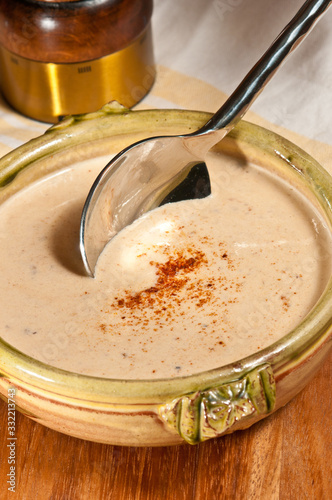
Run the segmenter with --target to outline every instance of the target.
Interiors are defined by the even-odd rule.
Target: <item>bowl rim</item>
[[[331,334],[332,312],[332,277],[330,277],[325,290],[314,307],[297,327],[277,341],[265,348],[233,363],[209,370],[186,376],[156,379],[115,379],[79,374],[58,368],[33,358],[16,349],[0,337],[0,377],[8,378],[11,382],[38,392],[40,390],[52,393],[54,398],[72,398],[82,401],[109,401],[121,403],[135,399],[140,402],[162,402],[168,397],[203,390],[236,380],[252,369],[266,363],[271,365],[275,375],[279,375],[290,367],[302,362],[305,357],[310,355],[328,340]],[[142,124],[151,131],[163,128],[170,129],[179,125],[190,129],[197,128],[208,120],[212,113],[198,111],[161,109],[131,111],[110,103],[98,112],[69,117],[49,129],[42,135],[17,148],[0,159],[0,186],[8,186],[17,178],[17,174],[26,167],[37,166],[51,155],[69,151],[78,145],[103,139],[111,139],[117,133],[131,134],[142,130]],[[264,128],[242,120],[223,142],[227,144],[246,142],[250,136],[253,143],[263,148],[263,155],[272,154],[282,161],[283,166],[308,185],[318,201],[330,226],[332,226],[332,179],[326,170],[299,147],[277,134]]]

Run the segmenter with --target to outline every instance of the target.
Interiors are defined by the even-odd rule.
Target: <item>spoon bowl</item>
[[[178,201],[182,199],[199,198],[205,197],[211,193],[209,174],[203,159],[210,146],[200,141],[197,143],[201,148],[200,155],[194,141],[190,135],[151,138],[135,143],[124,150],[111,161],[97,178],[90,192],[86,204],[95,208],[86,212],[85,223],[82,228],[81,251],[86,270],[92,275],[100,253],[107,243],[121,230],[143,214],[167,202]],[[86,228],[93,228],[93,231],[86,231]]]

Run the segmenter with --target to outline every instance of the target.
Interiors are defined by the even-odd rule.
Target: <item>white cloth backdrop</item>
[[[304,2],[304,0],[154,0],[153,28],[156,63],[200,79],[209,83],[226,94],[230,94]],[[252,110],[270,122],[319,141],[332,145],[332,6],[304,42],[282,67],[253,105]],[[167,103],[159,103],[151,98],[151,103],[159,107],[166,107]],[[216,110],[222,105],[216,101]]]

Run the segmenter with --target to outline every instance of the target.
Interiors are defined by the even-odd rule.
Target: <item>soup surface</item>
[[[102,377],[140,379],[183,376],[222,366],[252,354],[268,346],[292,330],[313,307],[326,285],[330,267],[330,233],[316,211],[298,191],[264,169],[214,152],[208,158],[213,194],[208,198],[166,205],[150,212],[118,234],[106,248],[98,262],[95,279],[85,276],[78,249],[78,234],[81,211],[91,183],[108,159],[100,158],[79,163],[26,188],[0,206],[0,308],[0,331],[3,339],[28,355],[62,369]]]

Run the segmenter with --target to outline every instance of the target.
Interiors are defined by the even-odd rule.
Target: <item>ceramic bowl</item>
[[[14,387],[17,407],[21,412],[36,421],[57,431],[88,440],[118,445],[141,446],[175,445],[184,442],[192,444],[248,427],[282,407],[304,388],[322,364],[331,349],[332,295],[332,282],[330,278],[326,289],[313,309],[297,328],[272,345],[232,364],[189,376],[155,380],[114,380],[81,375],[58,369],[27,356],[0,339],[0,391],[5,401]],[[49,129],[46,133],[13,151],[0,160],[0,203],[28,184],[43,176],[78,160],[115,153],[135,141],[151,135],[186,133],[198,129],[211,115],[207,113],[191,111],[166,110],[129,111],[112,102],[96,113],[70,117]],[[329,227],[332,221],[332,186],[330,177],[314,159],[284,138],[257,126],[243,121],[217,146],[229,154],[240,155],[259,164],[272,166],[283,177],[299,185],[321,212]]]

